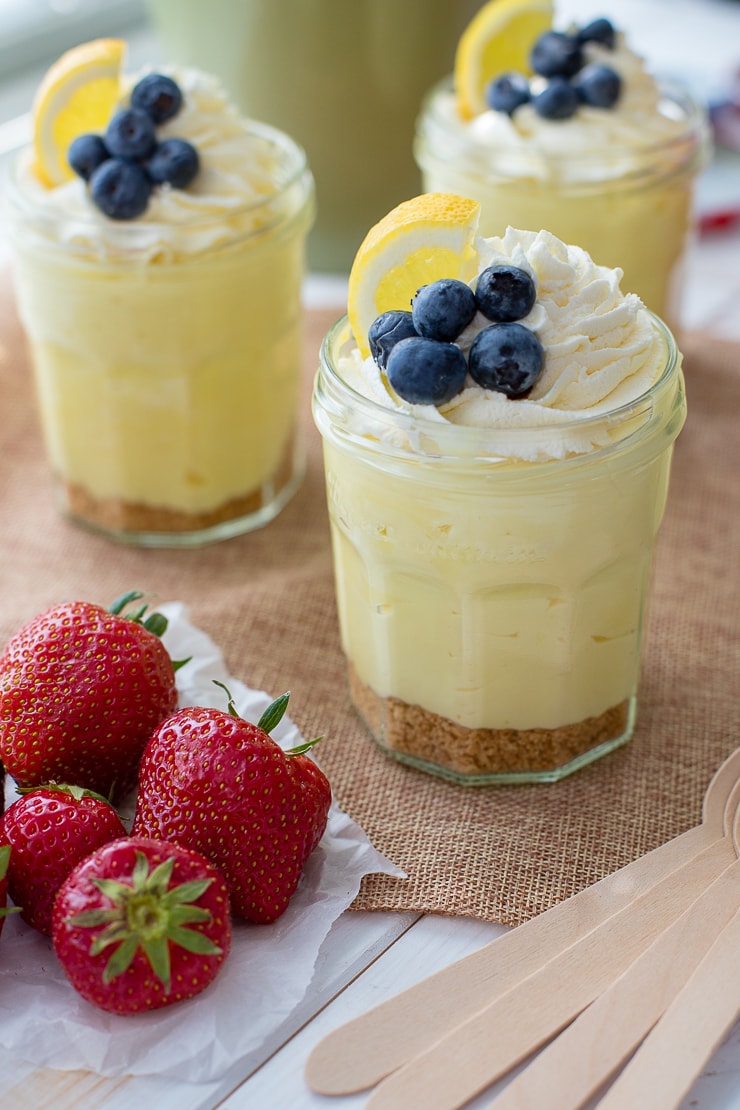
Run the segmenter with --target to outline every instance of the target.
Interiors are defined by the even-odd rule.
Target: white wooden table
[[[312,1048],[327,1032],[388,997],[503,934],[503,927],[471,920],[404,914],[348,912],[336,922],[321,950],[309,990],[287,1022],[252,1055],[243,1059],[220,1081],[205,1085],[186,1084],[168,1079],[123,1077],[110,1080],[90,1073],[38,1071],[0,1050],[0,1107],[4,1110],[162,1110],[319,1110],[354,1110],[365,1105],[366,1095],[328,1099],[311,1093],[303,1081],[303,1067]],[[684,324],[691,329],[701,328],[718,337],[740,342],[740,225],[729,233],[703,239],[696,248],[689,272]],[[681,1110],[740,1110],[740,1022],[736,1024],[681,1106]],[[344,286],[342,279],[311,278],[306,285],[305,298],[309,306],[335,305],[341,312]],[[702,6],[679,0],[675,6],[663,3],[668,20]],[[646,6],[653,23],[660,22],[660,0],[653,0]],[[6,138],[23,135],[23,122],[6,124]],[[623,22],[637,11],[637,0],[631,0],[619,14]],[[575,0],[562,6],[579,17],[585,3]],[[727,14],[737,14],[736,26],[740,26],[740,5],[726,0]],[[486,1105],[492,1090],[467,1105],[473,1110]],[[736,199],[740,205],[740,171]],[[0,258],[4,252],[0,228]]]

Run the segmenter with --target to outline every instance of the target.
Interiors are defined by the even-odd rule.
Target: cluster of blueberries
[[[481,387],[503,393],[510,398],[522,398],[530,391],[543,369],[544,352],[537,335],[517,321],[529,314],[536,300],[536,285],[527,271],[512,265],[493,265],[480,273],[475,290],[458,279],[441,279],[419,289],[411,303],[411,311],[392,310],[383,313],[374,320],[368,332],[368,341],[373,358],[398,396],[412,404],[446,404],[463,389],[468,373]],[[467,358],[457,342],[478,311],[492,323],[478,332],[469,349]]]
[[[540,116],[550,119],[566,119],[571,117],[582,104],[608,109],[615,105],[621,93],[621,77],[612,67],[598,63],[585,64],[583,45],[589,42],[595,42],[610,50],[615,49],[615,29],[607,18],[599,18],[572,33],[547,31],[536,40],[530,55],[530,64],[535,74],[547,81],[536,94],[526,76],[516,72],[506,73],[490,82],[485,94],[489,108],[512,115],[522,105],[531,102],[533,108]]]
[[[126,220],[136,218],[146,209],[153,188],[164,183],[183,190],[191,183],[200,168],[197,150],[186,140],[171,137],[158,143],[155,127],[176,116],[182,105],[182,93],[176,82],[167,76],[152,73],[138,82],[131,93],[131,107],[118,112],[112,118],[104,135],[84,134],[74,139],[68,150],[68,162],[73,171],[89,183],[92,199],[100,210],[113,219]]]

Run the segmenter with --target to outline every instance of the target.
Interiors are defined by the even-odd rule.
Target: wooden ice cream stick
[[[600,1102],[599,1110],[675,1110],[740,1013],[740,910],[736,910],[693,973]],[[740,900],[740,878],[735,879],[735,906]],[[740,819],[735,824],[736,841],[740,843]]]
[[[366,1110],[408,1110],[408,1106],[423,1106],[425,1110],[455,1110],[506,1073],[552,1037],[613,983],[660,933],[697,898],[736,857],[730,837],[712,845],[601,924],[487,1006],[483,1008],[380,1083],[367,1102]]]
[[[671,1004],[738,909],[740,902],[740,858],[736,860],[634,961],[622,975],[529,1063],[489,1105],[492,1110],[577,1110],[599,1090],[631,1054]],[[734,814],[735,845],[740,837],[740,788],[737,784],[728,802],[727,811]],[[629,1087],[630,1097],[613,1105],[627,1107],[669,1105],[664,1103],[634,1101],[636,1090],[648,1090],[644,1080],[641,1086],[633,1082]]]
[[[325,1094],[347,1094],[370,1087],[420,1053],[475,1013],[506,993],[574,943],[652,889],[654,885],[724,837],[723,814],[731,789],[740,778],[740,747],[718,769],[705,792],[701,824],[680,835],[476,951],[328,1034],[313,1050],[306,1067],[306,1081],[315,1091]]]
[[[599,1110],[675,1110],[740,1012],[740,911],[738,911],[721,933],[693,974],[599,1104]]]

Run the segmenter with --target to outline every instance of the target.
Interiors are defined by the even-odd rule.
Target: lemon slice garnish
[[[409,310],[412,298],[420,287],[445,276],[468,281],[475,275],[477,258],[475,244],[480,206],[476,201],[453,194],[426,193],[404,202],[393,209],[368,232],[356,255],[349,275],[348,294],[348,315],[353,334],[363,357],[368,356],[367,332],[374,319],[381,313],[393,309]]]
[[[72,139],[89,132],[104,132],[120,95],[121,73],[126,44],[120,39],[97,39],[72,48],[60,57],[45,74],[35,96],[32,110],[35,169],[41,181],[52,188],[75,176],[67,161],[67,152]]]
[[[454,82],[460,115],[466,120],[486,111],[485,90],[490,80],[508,71],[530,74],[529,54],[536,39],[553,25],[553,5],[551,0],[490,0],[479,11],[462,34],[456,51],[454,67]]]

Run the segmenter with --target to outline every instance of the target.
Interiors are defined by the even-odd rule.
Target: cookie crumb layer
[[[394,697],[381,697],[361,681],[350,663],[349,680],[351,697],[361,717],[380,744],[392,754],[397,753],[435,765],[460,778],[551,771],[564,766],[582,754],[620,736],[628,726],[629,700],[625,700],[596,716],[556,728],[508,729],[468,728],[444,717]]]

